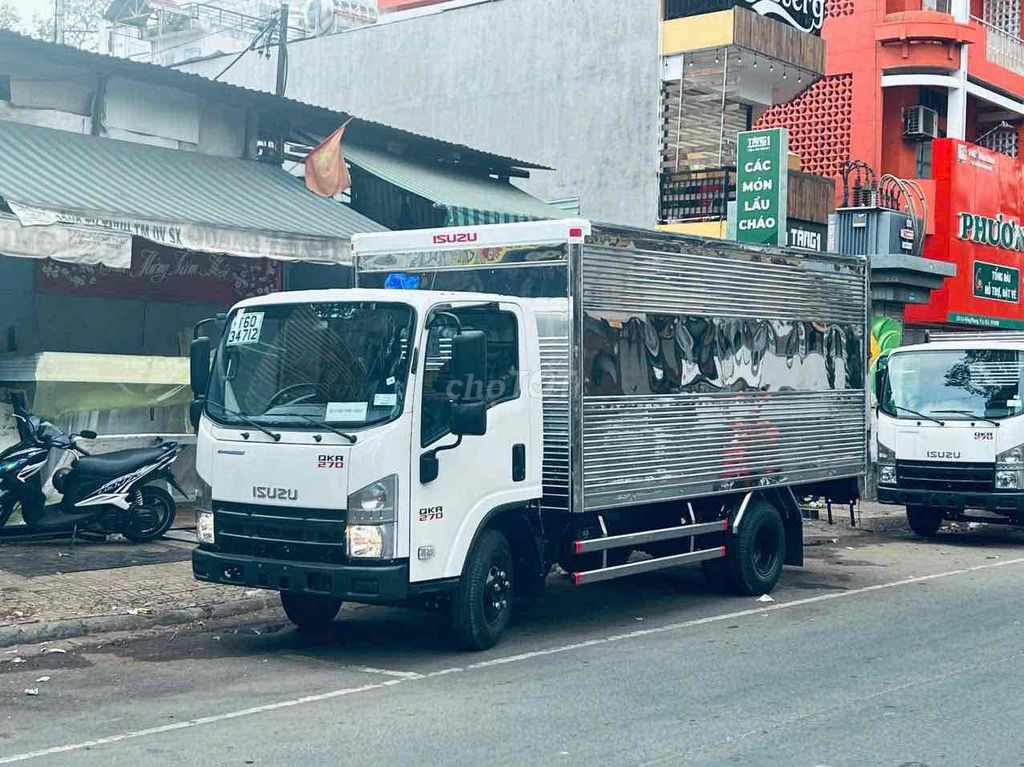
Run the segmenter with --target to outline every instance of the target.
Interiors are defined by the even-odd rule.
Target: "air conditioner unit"
[[[929,140],[938,136],[938,115],[935,110],[921,105],[903,108],[903,117],[904,136],[915,141]]]

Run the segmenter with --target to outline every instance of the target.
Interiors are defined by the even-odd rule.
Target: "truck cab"
[[[878,497],[882,503],[905,505],[911,530],[920,535],[933,536],[944,519],[1024,524],[1024,343],[981,339],[960,341],[950,340],[902,347],[890,353],[875,378],[878,401],[877,437]]]
[[[541,399],[527,394],[538,379],[537,315],[551,302],[481,294],[399,290],[352,289],[271,295],[244,301],[233,309],[213,362],[198,425],[197,473],[202,481],[199,508],[200,547],[193,558],[197,578],[280,589],[301,624],[316,603],[328,610],[342,600],[394,605],[449,588],[461,573],[466,555],[485,516],[499,509],[518,506],[540,497],[542,444]],[[499,588],[497,603],[512,598]]]

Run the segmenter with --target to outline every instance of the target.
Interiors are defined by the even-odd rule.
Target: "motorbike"
[[[19,439],[18,443],[0,452],[0,528],[4,528],[18,510],[30,533],[120,533],[133,542],[151,541],[163,535],[172,525],[176,512],[174,497],[159,482],[165,482],[185,496],[169,468],[181,452],[180,444],[170,442],[151,448],[138,448],[93,455],[77,443],[79,439],[96,439],[97,433],[85,430],[70,435],[28,411],[21,396],[15,395],[11,399]],[[49,482],[62,497],[57,503],[47,503],[42,477],[49,458],[54,451],[62,457],[71,457],[70,464],[55,470]]]

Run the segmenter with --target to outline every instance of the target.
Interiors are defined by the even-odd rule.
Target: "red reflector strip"
[[[583,237],[583,229],[578,227],[574,227],[569,229],[569,237],[578,238]]]
[[[720,548],[720,552],[723,557],[726,555],[726,548],[725,546],[721,546]]]
[[[575,553],[580,554],[578,553],[582,553],[582,542],[578,541],[577,541],[575,542],[574,543],[575,549]]]
[[[572,575],[574,586],[580,586],[582,583],[582,577],[580,573],[573,573]]]
[[[723,530],[728,530],[730,525],[729,520],[727,517],[726,519],[722,520],[723,522]]]

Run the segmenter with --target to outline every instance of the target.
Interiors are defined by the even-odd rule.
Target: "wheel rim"
[[[774,532],[769,526],[763,526],[756,532],[753,544],[752,560],[754,568],[758,575],[762,577],[770,577],[777,565],[778,557],[778,548]]]
[[[511,584],[505,568],[496,563],[491,565],[488,571],[482,595],[484,615],[488,623],[492,625],[498,622],[502,615],[508,608],[508,601],[510,596]]]

